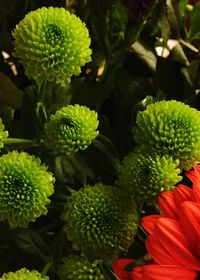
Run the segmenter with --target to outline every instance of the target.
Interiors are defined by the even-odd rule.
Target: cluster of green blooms
[[[179,160],[174,160],[168,156],[162,156],[155,154],[149,154],[145,155],[141,154],[131,153],[126,157],[125,157],[119,169],[118,180],[118,185],[125,188],[131,193],[129,194],[134,194],[135,199],[141,200],[148,200],[149,198],[156,197],[160,192],[165,191],[169,191],[173,189],[176,183],[180,181],[182,177],[178,175],[181,172],[179,168],[177,168],[179,164]]]
[[[200,162],[200,112],[193,108],[192,108],[185,104],[174,100],[169,101],[161,101],[154,104],[150,104],[145,111],[137,113],[137,126],[134,132],[134,136],[137,143],[139,144],[142,151],[153,152],[162,155],[168,155],[175,159],[179,160],[181,169],[189,170],[191,167]]]
[[[92,263],[88,261],[88,259],[84,256],[72,256],[69,258],[65,258],[63,259],[63,263],[60,267],[59,272],[60,280],[67,280],[65,279],[74,280],[106,280],[106,279],[104,275],[101,271],[99,267],[99,265],[103,262],[100,260],[96,260]]]
[[[50,278],[47,276],[42,276],[38,271],[34,270],[31,271],[25,268],[23,268],[15,272],[12,272],[4,273],[1,279],[4,280],[47,280]]]
[[[3,148],[4,144],[5,141],[8,136],[8,132],[3,130],[5,129],[5,127],[3,123],[2,124],[2,120],[0,117],[0,149]]]
[[[98,126],[98,116],[96,112],[90,109],[85,106],[75,105],[69,105],[59,110],[53,115],[51,116],[49,121],[45,125],[45,143],[48,148],[52,150],[56,153],[64,153],[70,156],[79,150],[85,150],[98,135],[99,131],[97,130]]]
[[[130,245],[132,244],[134,235],[136,231],[138,218],[137,217],[135,204],[132,199],[128,197],[116,187],[104,185],[100,183],[93,186],[88,185],[76,192],[74,191],[68,199],[68,202],[64,210],[63,219],[66,223],[65,228],[69,240],[73,241],[73,248],[76,250],[80,250],[87,255],[94,256],[97,258],[104,259],[127,251]]]
[[[84,23],[80,19],[63,8],[43,7],[27,14],[23,20],[18,24],[13,32],[13,36],[15,40],[15,56],[18,57],[24,66],[26,75],[33,78],[40,85],[45,81],[52,81],[63,86],[67,85],[70,81],[71,76],[80,74],[82,66],[91,60],[91,49],[89,48],[91,41],[88,31]]]
[[[0,221],[8,220],[11,227],[27,227],[29,222],[34,222],[38,216],[47,214],[46,204],[47,206],[50,202],[48,197],[52,195],[54,191],[53,182],[54,184],[54,179],[51,173],[47,171],[47,167],[41,164],[40,159],[23,152],[14,151],[0,157]]]
[[[134,133],[135,140],[138,145],[137,153],[130,153],[123,161],[119,169],[117,184],[121,187],[104,185],[100,183],[93,186],[87,185],[78,191],[72,191],[64,210],[62,217],[65,222],[64,229],[75,250],[79,250],[93,259],[111,259],[121,253],[126,252],[132,243],[137,229],[138,219],[134,197],[139,201],[157,197],[161,191],[170,191],[181,178],[180,174],[182,169],[188,170],[195,164],[200,162],[200,112],[180,102],[172,100],[173,101],[163,101],[147,106],[146,110],[138,113]],[[28,14],[16,27],[13,33],[15,41],[15,55],[23,63],[27,76],[33,78],[40,87],[44,82],[49,81],[65,86],[69,83],[72,76],[80,74],[81,67],[91,60],[90,40],[88,31],[85,25],[79,18],[62,8],[44,7]],[[50,202],[49,198],[53,193],[54,178],[40,160],[23,152],[14,151],[0,157],[0,221],[7,220],[12,227],[26,227],[39,216],[47,213],[47,206]],[[44,143],[48,149],[58,154],[72,155],[79,150],[85,150],[99,134],[98,127],[98,116],[96,112],[84,106],[76,104],[63,107],[50,117],[44,128]],[[106,279],[99,267],[102,261],[98,260],[90,263],[86,257],[74,256],[64,259],[59,271],[60,280],[69,279],[74,280],[83,279],[100,280]],[[30,271],[24,268],[14,273],[10,272],[3,275],[1,280],[47,280],[48,278],[35,271]],[[8,135],[0,118],[0,149]]]
[[[173,100],[169,101],[161,101],[147,106],[146,110],[139,112],[136,120],[137,126],[133,129],[135,141],[140,145],[136,149],[138,153],[131,153],[123,160],[122,164],[119,168],[118,179],[117,184],[129,191],[138,200],[147,200],[150,198],[155,197],[161,192],[173,189],[174,185],[182,179],[179,175],[182,169],[188,170],[195,164],[200,162],[200,112],[183,103]]]

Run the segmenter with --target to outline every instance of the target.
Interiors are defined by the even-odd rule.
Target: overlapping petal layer
[[[152,263],[142,266],[138,266],[133,269],[131,273],[126,271],[126,265],[124,268],[120,267],[121,272],[116,269],[116,262],[114,265],[114,270],[121,279],[148,280],[180,280],[185,279],[190,280],[195,279],[199,279],[200,271],[200,247],[199,243],[200,237],[200,166],[195,166],[192,171],[187,172],[186,176],[191,180],[193,184],[192,188],[180,184],[171,192],[164,192],[159,195],[158,202],[161,211],[161,215],[152,215],[142,218],[141,223],[144,228],[149,234],[146,240],[146,247],[149,254],[152,259]],[[120,260],[121,264],[124,262]]]
[[[184,280],[182,279],[192,280],[196,279],[197,273],[194,271],[183,268],[184,267],[169,265],[170,266],[162,265],[146,265],[144,266],[140,266],[136,267],[133,271],[130,279],[139,280]]]

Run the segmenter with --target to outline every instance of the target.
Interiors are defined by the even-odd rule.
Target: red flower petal
[[[125,271],[126,266],[131,263],[134,262],[134,259],[130,259],[126,258],[128,259],[117,259],[114,263],[112,267],[113,272],[122,280],[130,280],[131,278],[131,272]]]
[[[198,251],[197,244],[199,244],[200,236],[200,204],[188,201],[183,203],[181,208],[180,211],[180,222],[182,226],[184,232],[191,245],[191,247],[198,257],[200,256],[199,252]]]
[[[135,268],[134,269],[131,274],[132,278],[130,279],[139,280],[143,280],[144,279],[143,270],[143,266],[139,266]]]
[[[145,230],[149,233],[152,234],[154,232],[154,228],[158,219],[159,219],[163,216],[159,215],[149,215],[151,216],[146,216],[141,219],[140,223]]]
[[[137,267],[133,270],[132,275],[132,279],[137,280],[184,280],[182,279],[192,280],[196,279],[197,273],[194,271],[188,270],[183,267],[178,266],[152,265],[147,265],[143,266]]]
[[[186,238],[178,222],[169,218],[160,218],[156,224],[153,236],[149,236],[146,242],[147,249],[152,258],[159,264],[166,264],[170,265],[171,264],[183,266],[193,270],[200,269],[200,263],[190,251],[190,247]],[[169,260],[173,257],[173,261]],[[155,242],[156,238],[158,243]],[[165,257],[168,255],[168,258]],[[159,245],[159,249],[157,248]]]
[[[159,195],[158,199],[158,203],[161,211],[164,216],[167,217],[174,219],[178,219],[178,208],[174,199],[173,192],[163,192]]]
[[[195,169],[187,172],[186,171],[186,176],[194,183],[200,183],[200,166],[198,165],[197,165],[192,168]]]
[[[173,192],[174,198],[176,202],[176,206],[177,204],[180,208],[181,206],[181,204],[185,201],[189,201],[187,200],[194,201],[193,190],[190,188],[184,185],[179,184],[174,190]]]
[[[153,235],[152,235],[148,237],[147,238],[145,242],[146,247],[149,254],[154,260],[156,263],[161,264],[176,264],[176,260],[174,260],[173,256],[170,255],[165,249],[162,245],[162,243]]]
[[[193,184],[193,189],[194,201],[198,203],[200,203],[200,182],[196,183]]]

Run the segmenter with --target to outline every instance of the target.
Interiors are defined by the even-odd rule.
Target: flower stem
[[[47,80],[46,80],[42,83],[44,84],[41,84],[38,88],[38,101],[42,103],[43,105],[44,102],[46,89],[47,87]]]
[[[32,146],[37,145],[37,143],[35,139],[29,139],[13,138],[7,138],[7,140],[6,138],[4,142],[6,145],[19,144],[23,144],[27,145],[27,144]]]
[[[41,274],[44,276],[46,275],[52,265],[52,260],[48,261],[47,263],[42,270]]]

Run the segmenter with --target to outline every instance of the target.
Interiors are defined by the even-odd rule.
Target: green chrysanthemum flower
[[[19,153],[16,150],[0,157],[0,221],[8,220],[10,226],[15,227],[19,226],[24,227],[28,226],[28,223],[36,220],[36,218],[47,213],[46,205],[50,203],[49,196],[53,194],[53,185],[54,179],[51,173],[47,171],[47,167],[41,164],[39,159],[24,152]]]
[[[65,230],[67,233],[69,240],[73,241],[73,248],[76,250],[82,250],[83,253],[100,258],[109,258],[122,252],[126,252],[131,244],[132,244],[137,225],[137,216],[135,212],[135,204],[132,199],[128,198],[118,188],[99,184],[94,185],[96,186],[87,186],[81,189],[77,192],[73,192],[67,203],[63,217],[66,222]]]
[[[68,105],[70,106],[64,107],[56,112],[45,125],[45,143],[48,148],[55,151],[57,153],[64,153],[68,155],[71,155],[79,150],[85,150],[98,135],[100,133],[97,131],[98,123],[98,117],[96,112],[84,106],[76,105]]]
[[[2,124],[2,121],[0,117],[0,119],[0,149],[3,148],[5,140],[8,136],[8,132],[3,130],[5,129],[3,122]]]
[[[173,160],[170,156],[149,155],[145,155],[132,153],[124,158],[123,162],[119,169],[118,179],[119,177],[118,184],[122,187],[127,189],[131,194],[139,200],[144,200],[152,198],[157,196],[160,192],[165,191],[169,191],[173,189],[176,183],[180,181],[182,177],[178,175],[181,171],[176,167],[180,164],[178,160]]]
[[[44,276],[42,276],[39,272],[35,270],[29,271],[28,269],[24,268],[21,269],[15,272],[12,272],[4,273],[1,279],[4,280],[48,280],[49,278],[50,277]]]
[[[13,36],[15,39],[15,56],[19,58],[24,66],[26,75],[36,80],[39,85],[46,80],[58,83],[64,86],[69,83],[72,75],[78,75],[80,72],[83,65],[91,60],[90,56],[92,51],[89,48],[91,41],[89,37],[88,31],[84,23],[76,16],[70,13],[63,8],[55,8],[51,7],[47,8],[43,7],[27,14],[23,20],[18,24],[13,32]]]
[[[187,170],[191,168],[195,164],[200,162],[200,112],[195,109],[188,106],[183,103],[173,100],[169,101],[162,101],[149,105],[145,111],[137,113],[137,127],[134,132],[134,136],[137,143],[141,144],[140,148],[144,150],[154,152],[163,155],[170,155],[175,159],[179,159],[180,163],[180,168]]]
[[[96,260],[92,263],[89,262],[86,257],[74,256],[73,256],[69,258],[64,258],[63,261],[64,262],[60,267],[59,273],[60,279],[61,280],[106,280],[105,276],[104,276],[99,267],[99,264],[103,263],[102,262],[101,260]]]

